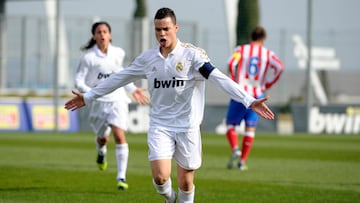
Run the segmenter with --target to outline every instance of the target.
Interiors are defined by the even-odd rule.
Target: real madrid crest
[[[176,70],[179,72],[183,70],[183,65],[181,61],[177,62],[176,66]]]

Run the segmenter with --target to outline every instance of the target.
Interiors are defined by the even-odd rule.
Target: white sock
[[[165,197],[167,203],[168,202],[175,202],[175,198],[176,198],[175,192],[172,188],[172,182],[170,177],[167,182],[162,185],[157,185],[153,179],[153,184],[157,192],[161,195]]]
[[[178,198],[179,202],[184,203],[192,203],[194,202],[195,188],[195,184],[192,191],[182,191],[179,187],[178,192]]]
[[[126,143],[124,144],[116,144],[116,148],[115,152],[117,164],[117,180],[124,179],[122,180],[126,180],[126,174],[128,161],[129,151],[128,144]]]

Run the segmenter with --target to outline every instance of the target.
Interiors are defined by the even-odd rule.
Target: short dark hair
[[[261,40],[266,38],[266,30],[261,26],[257,26],[252,32],[250,38],[251,36],[251,40],[254,41]]]
[[[154,20],[157,19],[162,19],[168,17],[170,17],[175,25],[176,23],[176,17],[175,13],[172,9],[164,7],[165,8],[162,8],[158,9],[155,15]]]

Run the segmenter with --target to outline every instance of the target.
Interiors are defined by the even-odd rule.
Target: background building
[[[123,47],[127,52],[125,64],[130,63],[142,48],[152,47],[156,44],[152,28],[152,18],[157,9],[164,6],[173,8],[176,12],[180,26],[179,36],[182,41],[190,42],[207,50],[213,64],[223,71],[227,72],[226,63],[233,46],[229,29],[229,13],[224,0],[207,1],[203,0],[194,1],[188,0],[179,1],[173,0],[147,1],[148,15],[145,28],[149,30],[145,36],[139,34],[133,19],[133,14],[135,7],[135,0],[106,0],[102,1],[90,0],[59,0],[60,18],[60,47],[59,86],[61,94],[69,94],[73,86],[73,78],[80,55],[80,47],[91,37],[90,28],[92,23],[97,20],[104,20],[109,21],[113,28],[114,44]],[[2,41],[1,92],[1,96],[24,96],[28,95],[51,96],[54,92],[54,34],[55,19],[54,10],[55,0],[30,0],[26,1],[12,0],[2,1],[4,14],[1,18],[6,34]],[[360,6],[360,1],[354,0],[341,1],[337,0],[317,0],[312,2],[313,6],[312,17],[313,32],[312,39],[313,48],[323,50],[318,53],[317,58],[325,64],[322,70],[317,70],[318,78],[322,80],[321,90],[325,93],[329,104],[360,104],[360,92],[358,79],[360,75],[358,59],[360,52],[356,51],[360,44],[360,25],[357,21],[360,17],[360,13],[356,11]],[[294,40],[296,35],[302,41],[302,45],[306,46],[307,17],[307,1],[285,0],[260,0],[260,22],[268,30],[268,39],[264,45],[275,51],[285,64],[285,72],[279,83],[267,93],[271,96],[270,105],[285,106],[297,101],[304,101],[306,86],[306,70],[301,67],[301,53],[299,56],[299,41]],[[229,99],[226,95],[209,83],[207,87],[207,105],[215,105],[226,106]],[[315,94],[315,103],[319,104],[321,100]],[[337,68],[329,70],[334,63]]]

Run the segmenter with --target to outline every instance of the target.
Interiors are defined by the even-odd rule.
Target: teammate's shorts
[[[89,117],[90,125],[97,136],[101,138],[105,136],[109,135],[111,128],[110,130],[109,124],[113,125],[126,131],[128,126],[127,124],[128,116],[128,103],[124,102],[108,102],[93,100],[90,105],[90,110]]]
[[[154,127],[149,129],[148,136],[148,141],[149,153],[148,157],[150,161],[168,159],[174,158],[179,165],[184,169],[193,170],[197,169],[201,166],[202,154],[202,145],[201,140],[200,129],[186,132],[179,132],[169,131],[163,128],[158,128]]]
[[[243,104],[231,99],[228,109],[226,117],[226,124],[229,125],[240,125],[241,122],[244,118],[245,122],[245,126],[251,127],[255,127],[257,124],[258,118],[258,114],[256,113],[251,109],[246,108]]]

